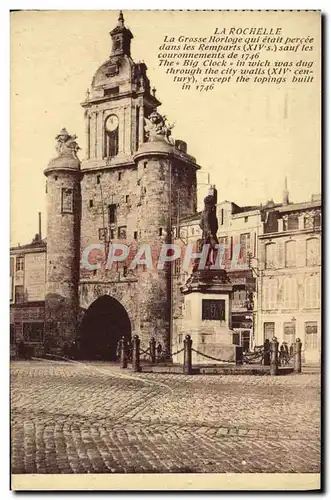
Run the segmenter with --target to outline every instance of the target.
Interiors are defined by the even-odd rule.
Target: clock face
[[[117,116],[115,115],[111,115],[107,118],[106,123],[106,131],[107,129],[110,133],[111,132],[115,131],[118,127],[119,121]]]

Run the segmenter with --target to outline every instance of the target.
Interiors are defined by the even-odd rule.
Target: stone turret
[[[79,149],[76,140],[76,136],[69,135],[64,128],[56,138],[56,143],[57,156],[50,161],[44,173],[47,178],[47,252],[45,313],[46,317],[45,333],[46,351],[62,354],[65,349],[65,344],[70,344],[74,339],[76,334],[78,303],[79,257],[80,222],[81,203],[80,194],[80,182],[81,178],[80,161],[76,154]]]

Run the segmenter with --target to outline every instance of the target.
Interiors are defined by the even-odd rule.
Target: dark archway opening
[[[81,356],[83,359],[96,360],[116,360],[118,342],[123,335],[127,340],[131,340],[131,323],[125,308],[114,298],[107,296],[103,296],[97,299],[87,310],[83,318],[80,328],[80,344]]]

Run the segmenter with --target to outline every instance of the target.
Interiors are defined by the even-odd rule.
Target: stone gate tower
[[[161,270],[155,268],[155,259],[162,243],[172,241],[172,228],[177,222],[178,217],[185,217],[196,213],[196,172],[199,167],[192,156],[188,155],[184,141],[173,141],[167,119],[158,113],[157,108],[161,105],[150,85],[145,62],[135,63],[131,57],[131,42],[133,35],[125,25],[122,13],[120,13],[117,26],[110,32],[112,46],[110,56],[95,73],[91,86],[82,105],[85,111],[86,139],[86,153],[80,169],[78,163],[71,179],[76,183],[80,177],[81,197],[80,250],[81,258],[88,248],[98,245],[105,250],[98,253],[98,265],[92,270],[81,264],[78,289],[81,322],[88,316],[89,320],[81,330],[85,336],[97,335],[101,328],[113,330],[105,335],[107,346],[127,321],[114,322],[109,310],[115,302],[120,304],[114,308],[118,316],[120,310],[126,311],[131,327],[131,334],[138,333],[144,346],[153,335],[168,350],[171,343],[171,271],[169,266]],[[108,251],[114,242],[127,244],[133,253],[144,244],[150,245],[153,255],[154,270],[140,264],[134,269],[130,268],[129,262],[118,262],[107,268],[106,264]],[[54,210],[54,204],[48,208]]]

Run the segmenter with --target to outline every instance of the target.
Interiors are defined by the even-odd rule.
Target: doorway
[[[129,317],[124,307],[115,299],[107,295],[98,298],[87,310],[82,321],[79,335],[81,355],[83,359],[116,361],[117,355],[117,345],[123,335],[128,342],[131,338],[131,325]]]

